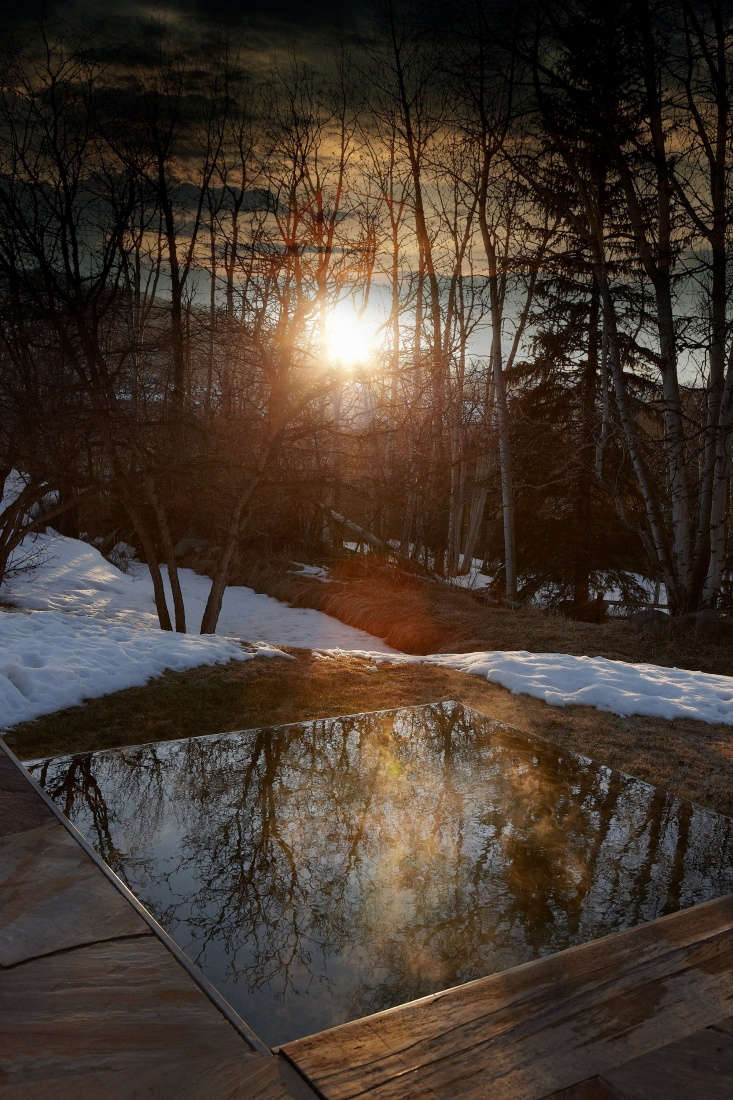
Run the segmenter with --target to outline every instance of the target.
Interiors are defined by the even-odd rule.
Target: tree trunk
[[[432,328],[430,367],[431,408],[431,451],[427,482],[426,507],[429,517],[429,539],[433,544],[436,571],[442,571],[442,561],[445,547],[444,500],[445,447],[444,443],[445,377],[440,290],[433,254],[431,237],[427,227],[423,192],[421,152],[419,134],[415,130],[415,124],[419,119],[419,102],[409,95],[406,83],[401,44],[397,32],[394,7],[390,2],[388,11],[399,104],[414,193],[415,232],[419,253],[422,259],[430,293],[430,309]]]
[[[590,598],[590,575],[593,564],[592,555],[592,490],[593,486],[592,469],[593,439],[595,419],[595,398],[598,360],[599,291],[593,279],[588,316],[588,347],[586,364],[581,379],[581,403],[580,436],[576,453],[575,496],[575,534],[573,550],[573,602],[578,606],[588,602]]]
[[[252,480],[244,492],[239,495],[231,514],[223,547],[212,582],[200,629],[200,634],[215,634],[224,594],[227,585],[230,566],[238,541],[241,523],[251,502],[259,482],[259,477]]]
[[[733,432],[733,350],[728,366],[725,388],[721,405],[714,474],[710,509],[708,566],[702,593],[701,604],[706,607],[713,606],[721,586],[726,557],[727,525],[731,469],[730,448],[730,439]]]
[[[607,342],[608,358],[619,419],[628,452],[645,507],[645,511],[655,557],[662,573],[669,593],[675,593],[676,578],[667,548],[659,502],[656,497],[640,449],[629,404],[621,363],[615,309],[608,282],[605,266],[602,260],[595,264],[595,277],[599,289]]]
[[[153,586],[155,604],[161,630],[172,631],[173,629],[167,604],[164,585],[157,559],[157,553],[154,541],[147,525],[132,496],[127,489],[118,487],[123,505],[129,516],[137,535],[140,540],[145,560],[148,566]]]
[[[474,554],[481,528],[488,492],[488,476],[490,465],[490,460],[487,453],[479,457],[476,464],[475,482],[470,507],[466,534],[459,572],[464,575],[470,572],[473,562]]]
[[[216,340],[216,287],[217,265],[215,227],[213,210],[210,205],[209,213],[210,265],[209,323],[207,358],[207,375],[205,405],[207,410],[211,410],[213,387]]]
[[[517,594],[515,521],[513,476],[502,350],[502,326],[503,314],[495,240],[488,222],[488,193],[490,158],[489,151],[485,148],[481,172],[478,209],[482,240],[489,270],[489,288],[492,334],[490,355],[491,369],[494,386],[494,408],[498,434],[500,477],[501,481],[505,568],[505,596],[508,604],[515,603]]]
[[[416,543],[416,537],[413,532],[414,518],[416,513],[417,503],[417,489],[414,487],[408,487],[406,504],[404,510],[400,536],[400,555],[405,558],[412,558],[411,543]]]
[[[167,567],[173,602],[175,619],[175,631],[181,633],[186,633],[185,607],[181,591],[173,544],[164,507],[160,501],[151,476],[146,476],[143,481],[144,489],[147,497],[157,521],[165,560]]]

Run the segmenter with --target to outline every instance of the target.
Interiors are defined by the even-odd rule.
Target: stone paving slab
[[[285,1059],[258,1052],[213,1003],[139,913],[54,815],[6,753],[0,740],[0,1100],[134,1100],[138,1098],[193,1100],[282,1100],[315,1096]]]
[[[0,883],[2,887],[2,904],[0,908],[0,967],[8,967],[28,959],[89,943],[134,935],[152,935],[152,931],[127,901],[103,875],[71,836],[54,818],[50,823],[5,837],[0,845]]]
[[[54,821],[54,816],[48,808],[29,785],[25,778],[5,755],[0,750],[0,838]]]
[[[31,1096],[61,1098],[103,1097],[107,1100],[140,1096],[188,1098],[257,1096],[267,1082],[270,1096],[288,1096],[284,1090],[271,1091],[276,1074],[266,1068],[276,1060],[254,1053],[206,1000],[183,969],[152,935],[92,945],[47,956],[4,971],[0,976],[0,1093],[2,1100]]]

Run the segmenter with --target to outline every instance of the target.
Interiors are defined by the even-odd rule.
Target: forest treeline
[[[643,573],[664,583],[673,613],[723,605],[732,568],[728,546],[733,378],[731,318],[731,27],[724,0],[542,0],[514,7],[474,1],[456,4],[451,32],[425,8],[385,3],[365,44],[331,54],[321,67],[282,59],[262,77],[248,73],[233,47],[202,57],[155,39],[143,63],[112,63],[109,50],[49,27],[22,44],[6,42],[0,79],[0,474],[23,470],[28,488],[0,515],[0,574],[29,524],[52,521],[94,532],[125,525],[151,569],[161,627],[187,629],[176,569],[176,543],[193,532],[209,540],[217,559],[201,631],[214,631],[231,566],[243,542],[321,544],[359,528],[398,557],[419,559],[444,576],[467,571],[476,556],[501,578],[503,597],[512,604],[548,584],[580,607],[609,574]],[[376,333],[372,351],[348,367],[328,343],[335,310],[358,343],[367,317]],[[169,567],[173,607],[167,607],[159,562]]]

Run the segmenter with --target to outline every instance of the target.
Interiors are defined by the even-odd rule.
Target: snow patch
[[[9,580],[0,590],[4,599],[23,609],[59,611],[157,631],[159,627],[154,601],[152,584],[147,566],[135,561],[129,562],[124,573],[106,559],[90,544],[62,536],[50,529],[34,541],[43,554],[43,565],[31,574],[21,574]],[[243,586],[229,586],[225,591],[216,633],[249,641],[255,639],[274,645],[370,650],[392,654],[397,652],[380,639],[316,610],[290,607],[275,599]],[[178,574],[184,600],[188,630],[198,630],[210,590],[210,579],[189,569],[179,569]],[[166,567],[161,567],[169,608],[172,602]]]
[[[288,572],[303,576],[308,576],[323,582],[329,582],[331,578],[328,568],[320,566],[297,562],[292,562],[297,568]]]
[[[30,482],[27,476],[14,469],[7,475],[5,480],[0,498],[0,514],[12,505],[17,499]]]
[[[143,683],[167,669],[187,669],[198,665],[255,657],[290,657],[277,647],[281,645],[310,648],[315,645],[364,650],[386,655],[397,653],[380,640],[315,610],[293,608],[244,586],[226,588],[216,636],[160,631],[148,569],[131,560],[125,573],[104,558],[95,546],[48,531],[25,539],[15,553],[20,559],[33,548],[41,563],[38,568],[9,578],[0,589],[1,597],[26,612],[0,612],[0,727],[12,725],[107,693]],[[200,624],[210,587],[209,579],[186,569],[179,571],[189,629]],[[165,568],[163,574],[170,606],[170,588]],[[247,652],[234,639],[247,640]]]
[[[449,576],[445,579],[452,585],[469,589],[469,590],[486,588],[494,581],[494,574],[490,574],[482,571],[483,560],[479,559],[474,559],[468,573]]]
[[[527,652],[479,651],[471,653],[438,654],[421,657],[405,655],[384,658],[374,654],[372,659],[400,663],[427,663],[476,675],[499,684],[514,693],[524,693],[543,700],[551,706],[584,705],[623,716],[640,715],[665,719],[690,718],[711,723],[733,724],[733,677],[646,664],[634,664],[598,657],[577,656],[555,653],[536,654]]]
[[[284,656],[277,645],[310,648],[326,656],[343,653],[397,663],[427,663],[484,677],[514,692],[536,696],[553,706],[588,705],[621,715],[637,714],[668,719],[683,717],[733,726],[733,678],[647,664],[633,664],[597,657],[493,651],[415,656],[398,653],[379,639],[313,609],[293,608],[249,588],[230,586],[225,593],[216,636],[183,635],[159,631],[148,569],[135,561],[124,574],[88,544],[47,531],[19,547],[19,555],[32,546],[42,550],[44,561],[33,573],[21,574],[7,581],[0,590],[3,598],[32,613],[0,612],[0,726],[10,725],[112,691],[142,683],[165,670],[256,656]],[[199,625],[211,582],[186,568],[179,571],[189,627]],[[257,639],[245,652],[232,638]]]
[[[87,699],[141,684],[167,670],[183,670],[202,665],[249,659],[263,653],[263,647],[253,646],[248,651],[235,641],[214,636],[186,635],[136,628],[54,611],[0,613],[0,726],[8,726],[80,703]],[[266,655],[275,655],[270,647],[265,647]]]

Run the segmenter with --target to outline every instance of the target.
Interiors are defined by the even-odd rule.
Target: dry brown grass
[[[585,707],[555,708],[466,674],[427,666],[378,666],[354,656],[319,657],[307,651],[292,650],[294,661],[260,658],[242,663],[196,669],[186,673],[168,673],[144,687],[125,690],[14,728],[6,740],[25,758],[165,739],[456,698],[502,721],[661,786],[718,811],[733,815],[733,728],[687,720],[666,721],[640,717],[622,718]]]
[[[255,563],[241,568],[236,581],[299,607],[313,607],[387,641],[391,646],[409,653],[460,652],[482,649],[557,652],[663,665],[733,675],[733,660],[730,644],[715,644],[695,635],[694,629],[671,627],[660,632],[635,633],[626,621],[610,619],[599,624],[570,621],[559,614],[532,609],[514,609],[486,606],[468,593],[443,585],[382,568],[347,561],[331,567],[332,582],[327,584],[289,572],[293,565],[283,561],[270,564]]]

